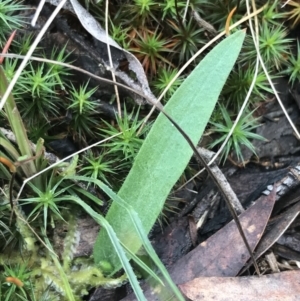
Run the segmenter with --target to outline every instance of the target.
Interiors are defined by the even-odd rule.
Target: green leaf
[[[160,114],[147,137],[138,154],[131,170],[118,194],[124,200],[136,211],[142,222],[144,232],[149,233],[159,214],[170,191],[186,167],[192,155],[192,151],[187,142],[164,115]],[[184,130],[195,144],[198,142],[208,122],[222,88],[236,60],[241,48],[245,35],[245,31],[239,31],[224,40],[208,54],[182,84],[166,105],[165,110]],[[113,228],[118,238],[133,253],[138,251],[142,243],[139,236],[136,232],[130,216],[119,203],[113,202],[107,214],[106,219]],[[94,247],[94,253],[95,263],[105,260],[111,263],[116,271],[121,268],[121,264],[112,244],[105,230],[101,230]]]
[[[106,219],[96,212],[89,206],[79,198],[75,196],[69,196],[69,199],[72,199],[76,203],[82,207],[87,213],[107,231],[110,240],[113,246],[114,250],[119,258],[122,265],[126,273],[134,291],[139,301],[146,301],[141,288],[131,266],[119,241],[113,229],[106,220]],[[77,177],[83,179],[85,177]],[[92,179],[96,182],[98,180]],[[75,179],[76,177],[73,177]]]
[[[72,176],[69,178],[73,180],[82,181],[93,182],[107,194],[112,200],[116,202],[127,212],[131,219],[134,226],[134,230],[140,238],[143,246],[151,259],[152,259],[156,266],[160,271],[166,282],[169,286],[170,290],[165,291],[165,285],[155,272],[148,267],[125,245],[121,241],[121,244],[126,251],[129,258],[130,258],[143,269],[156,281],[156,285],[160,285],[161,292],[163,289],[165,294],[170,294],[175,295],[178,301],[184,301],[184,299],[176,285],[173,282],[168,272],[158,257],[149,240],[145,232],[144,232],[142,224],[139,217],[130,205],[129,205],[117,195],[104,183],[97,179],[91,179],[87,177],[79,176]],[[130,276],[128,275],[130,282],[134,283]],[[106,263],[108,261],[101,261]],[[70,198],[74,198],[72,195]],[[113,268],[110,264],[108,265]],[[100,262],[96,264],[100,264]]]
[[[30,143],[27,136],[27,132],[22,119],[19,112],[12,94],[10,93],[4,106],[4,109],[8,119],[11,129],[15,136],[19,151],[20,151],[20,156],[27,156],[28,158],[32,157],[32,152]],[[24,172],[27,178],[38,172],[37,168],[34,161],[29,161],[25,164],[21,164],[21,168]],[[8,83],[3,69],[0,65],[0,95],[4,95],[8,85]],[[41,177],[37,177],[32,180],[37,186],[42,187]],[[18,152],[16,149],[14,150],[11,149],[10,153],[16,154]],[[3,142],[4,139],[0,138]]]
[[[26,130],[18,110],[15,103],[13,96],[10,94],[5,104],[4,108],[8,118],[9,123],[14,134],[21,154],[21,156],[25,156],[32,157],[32,153],[27,135]],[[4,72],[2,66],[0,68],[0,92],[3,96],[8,86],[7,80]],[[26,165],[22,166],[23,171],[28,177],[32,175],[37,172],[36,168],[33,161],[29,161]]]

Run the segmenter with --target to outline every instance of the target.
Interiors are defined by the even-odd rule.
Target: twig
[[[199,27],[203,28],[207,31],[216,36],[218,32],[216,30],[213,25],[212,25],[206,21],[202,18],[200,16],[197,12],[193,9],[191,13],[197,23],[198,23]]]
[[[288,0],[280,7],[282,8],[286,6],[286,4],[289,4],[287,3],[291,1],[289,0]]]
[[[280,106],[288,121],[295,133],[298,139],[300,139],[300,135],[296,127],[289,116],[288,113],[285,108],[274,85],[266,67],[261,56],[259,49],[259,43],[254,40],[254,44],[256,49],[257,55],[260,61],[260,63],[266,76],[274,94]],[[254,35],[251,20],[249,23],[252,35]],[[247,9],[249,15],[250,12],[250,9],[248,4],[248,0],[246,1],[247,5]],[[255,7],[255,3],[253,0],[252,2],[253,7]]]
[[[215,162],[210,166],[211,170],[211,171],[214,175],[223,191],[227,196],[232,206],[236,211],[239,214],[245,211],[242,205],[238,199],[235,193],[232,189],[226,178]],[[199,147],[198,146],[197,150],[200,155],[208,162],[210,161],[214,154],[214,153],[203,148]]]
[[[108,0],[106,0],[105,11],[105,28],[107,43],[106,42],[107,46],[108,55],[109,59],[110,69],[112,76],[113,81],[116,82],[116,77],[113,71],[113,64],[112,60],[111,51],[110,45],[108,41],[109,40],[108,27]],[[118,112],[119,118],[122,118],[121,109],[120,98],[119,94],[118,87],[117,85],[114,85],[114,88],[116,97]]]
[[[37,20],[44,5],[46,1],[47,0],[40,0],[39,4],[37,8],[33,18],[32,17],[31,23],[32,27],[35,27],[36,23]]]
[[[187,14],[188,8],[190,4],[190,0],[187,0],[186,3],[184,13],[182,21],[183,19],[183,23],[185,23]]]

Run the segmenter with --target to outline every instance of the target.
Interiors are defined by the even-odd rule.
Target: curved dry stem
[[[186,3],[186,4],[183,17],[182,20],[183,23],[185,23],[188,9],[190,2],[190,0],[187,0]]]
[[[47,0],[40,0],[38,7],[37,6],[36,11],[33,18],[32,17],[31,24],[34,28],[36,24],[36,22],[44,5],[46,1]]]
[[[286,4],[289,4],[287,3],[291,1],[289,0],[288,0],[280,7],[282,8],[286,6]]]
[[[300,139],[300,135],[296,127],[291,119],[288,114],[282,102],[270,77],[267,69],[264,63],[259,50],[259,45],[254,38],[254,43],[260,63],[266,76],[271,87],[278,102],[280,106],[290,125],[294,131],[298,139]],[[253,31],[252,24],[250,21],[250,27],[252,35],[253,35]],[[248,1],[250,0],[247,0],[246,2],[247,4],[247,8],[249,14],[249,6]],[[252,4],[254,8],[255,6],[255,2],[252,0]]]
[[[228,141],[232,135],[232,134],[238,123],[247,105],[254,87],[256,80],[258,72],[259,64],[259,58],[257,57],[254,76],[247,94],[242,106],[234,123],[226,138],[218,151],[213,157],[209,163],[210,164],[215,161],[217,157],[218,157],[223,150]],[[255,20],[255,34],[253,30],[251,19],[249,19],[249,23],[251,30],[253,40],[258,42],[259,36],[257,15],[254,16]]]
[[[257,17],[257,12],[254,1],[252,1],[252,4],[254,11],[251,15],[250,10],[249,0],[246,1],[247,6],[247,10],[248,16],[254,16],[255,22],[255,33],[252,24],[251,18],[249,18],[249,23],[250,29],[257,52],[257,58],[254,77],[248,92],[244,102],[234,123],[230,131],[227,136],[222,145],[219,149],[217,153],[216,153],[208,164],[210,166],[216,159],[220,154],[224,148],[226,144],[230,138],[242,114],[244,109],[246,106],[254,86],[257,75],[259,63],[259,61],[264,71],[275,96],[287,119],[299,140],[300,136],[298,131],[294,124],[290,118],[279,96],[269,75],[264,63],[262,59],[259,51],[258,38],[258,22]],[[184,187],[202,173],[205,169],[203,168],[191,178],[177,189],[177,191]]]
[[[153,103],[153,100],[139,91],[137,91],[130,87],[118,82],[114,82],[113,80],[107,79],[96,75],[79,67],[66,63],[60,62],[54,60],[43,58],[31,56],[29,59],[30,60],[48,63],[58,65],[72,69],[80,72],[98,80],[104,82],[114,85],[116,85],[136,94],[148,100],[150,102],[148,103]],[[15,58],[19,59],[23,59],[27,56],[20,55],[18,54],[1,54],[0,52],[0,57]]]
[[[247,105],[254,87],[258,72],[259,64],[259,58],[257,57],[254,76],[249,89],[246,96],[241,108],[235,121],[226,138],[219,149],[215,154],[208,164],[210,166],[216,159],[221,153],[226,145],[239,121],[243,113],[243,112]],[[197,177],[203,172],[205,171],[205,168],[203,168],[176,190],[178,191],[184,187],[189,183],[195,179]],[[255,32],[256,34],[253,33],[253,39],[256,39],[258,42],[258,27],[257,14],[254,14],[255,22]],[[249,21],[252,26],[251,20],[249,17]],[[258,11],[253,11],[256,12]]]

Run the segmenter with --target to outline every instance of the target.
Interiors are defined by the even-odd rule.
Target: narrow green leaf
[[[134,229],[140,238],[142,243],[142,244],[150,257],[159,269],[169,285],[172,291],[176,296],[178,301],[185,301],[179,290],[172,280],[168,272],[158,257],[149,240],[143,229],[139,216],[135,212],[130,205],[129,205],[116,194],[105,184],[101,181],[97,179],[92,179],[87,177],[81,176],[71,176],[70,179],[79,181],[83,181],[92,182],[97,185],[114,201],[116,202],[126,210],[131,218],[134,226]],[[133,260],[153,278],[161,288],[161,292],[164,288],[164,284],[160,278],[151,270],[137,257],[131,251],[127,246],[121,243],[124,248],[128,253],[129,257]],[[168,291],[167,293],[172,293]],[[72,196],[69,197],[72,198]]]
[[[141,268],[157,281],[161,286],[165,286],[164,285],[163,281],[159,278],[155,271],[154,271],[147,265],[136,255],[129,250],[126,246],[122,244],[123,247],[126,252],[128,252],[129,257]]]
[[[78,176],[74,175],[76,176],[71,176],[67,178],[78,181],[85,181],[90,183],[91,182],[95,184],[100,188],[113,200],[117,202],[127,210],[132,217],[135,228],[139,227],[135,225],[141,225],[141,223],[137,215],[132,209],[130,206],[129,206],[116,194],[105,184],[101,181],[97,179],[92,179],[88,177],[82,176]],[[131,258],[143,269],[153,277],[158,282],[162,284],[163,286],[163,283],[159,277],[152,271],[133,253],[124,245],[125,250],[129,253]],[[145,246],[151,245],[150,241],[146,235],[140,235],[142,241]],[[70,196],[70,200],[74,200],[74,196]],[[151,256],[151,257],[155,263],[156,262],[154,257]],[[139,230],[138,233],[143,231]],[[98,204],[99,202],[100,201],[95,202]],[[162,266],[164,265],[160,262]],[[159,266],[158,263],[157,266]],[[153,251],[155,254],[154,250]]]
[[[79,205],[97,222],[107,231],[110,240],[113,246],[114,250],[119,257],[121,264],[124,269],[138,300],[141,301],[146,301],[141,288],[127,257],[113,229],[106,220],[105,218],[96,212],[88,205],[76,196],[69,196],[69,200],[72,200]],[[76,176],[72,177],[71,175],[70,179],[74,178],[75,180]]]
[[[187,142],[163,114],[160,114],[147,137],[136,158],[133,166],[118,194],[124,200],[136,211],[142,222],[144,230],[149,233],[159,214],[170,191],[186,167],[192,155],[192,151]],[[221,42],[205,57],[174,94],[164,109],[184,130],[195,144],[198,142],[208,122],[222,88],[233,66],[240,51],[245,35],[245,31],[238,31]],[[126,210],[114,201],[106,217],[108,222],[112,226],[118,237],[134,254],[141,246],[141,240],[136,232],[130,216]],[[106,232],[101,230],[94,247],[94,257],[96,262],[103,260],[109,261],[114,266],[116,271],[122,267]]]
[[[12,158],[15,162],[20,156],[20,155],[11,142],[7,140],[4,138],[0,137],[0,143],[1,147],[3,147],[8,153]]]
[[[50,256],[51,256],[58,271],[62,280],[65,290],[64,292],[69,301],[75,301],[75,297],[73,293],[66,275],[61,265],[56,256],[54,256],[54,252],[50,252]],[[48,247],[51,251],[53,251],[52,245],[51,244],[44,230],[44,238]]]
[[[28,139],[26,130],[19,112],[15,102],[12,94],[10,93],[4,106],[4,109],[8,119],[11,129],[15,136],[17,143],[18,147],[18,151],[20,151],[21,156],[27,155],[29,158],[32,157],[32,152],[29,140]],[[25,164],[22,164],[21,167],[27,177],[31,176],[37,173],[38,171],[34,162],[35,161],[29,161]],[[2,66],[0,66],[0,95],[4,95],[8,87],[8,83]],[[37,186],[42,187],[42,182],[41,177],[37,177],[32,180]]]

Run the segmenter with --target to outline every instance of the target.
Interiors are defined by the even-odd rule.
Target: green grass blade
[[[79,187],[73,187],[72,190],[76,195],[77,193],[75,192],[78,192],[84,195],[97,204],[97,205],[102,206],[103,206],[103,201],[102,201],[86,190],[83,189]]]
[[[148,238],[145,232],[136,212],[132,209],[130,210],[132,221],[139,236],[142,240],[143,241],[143,245],[148,254],[155,264],[158,267],[167,283],[168,283],[170,288],[172,288],[170,292],[167,288],[165,291],[163,287],[160,288],[160,292],[164,295],[164,299],[166,296],[166,294],[171,294],[173,297],[174,293],[177,298],[176,300],[180,301],[184,301],[185,299],[182,295],[178,288],[173,281],[167,270],[157,255]],[[159,283],[155,285],[159,285]],[[171,293],[172,290],[173,293]]]
[[[97,185],[113,200],[119,203],[132,217],[133,222],[135,226],[137,233],[143,233],[141,228],[142,226],[138,216],[130,206],[129,206],[115,193],[105,184],[101,181],[96,179],[92,179],[88,177],[82,176],[71,176],[70,179],[78,181],[82,181],[91,182]],[[159,283],[163,286],[163,283],[159,277],[151,270],[137,257],[125,245],[121,243],[121,244],[128,253],[129,257],[133,260]],[[156,256],[156,258],[150,255],[150,256],[156,264],[162,266],[164,268],[163,264],[161,263],[152,247],[147,235],[143,234],[145,235],[140,235],[141,240],[143,245],[145,245],[145,249],[148,250],[150,249],[146,247],[150,245],[152,249]],[[69,196],[69,200],[73,198],[73,196]],[[157,258],[159,263],[157,264]]]
[[[162,286],[164,286],[164,284],[163,282],[158,276],[155,272],[138,257],[128,249],[125,245],[121,243],[121,244],[123,247],[127,252],[129,256],[135,263],[139,265],[139,267],[143,269],[146,272]]]
[[[158,216],[170,191],[186,167],[192,155],[192,151],[187,142],[163,114],[160,114],[152,128],[138,154],[131,170],[118,194],[123,199],[136,211],[141,220],[146,233],[150,231]],[[208,122],[222,88],[236,60],[241,48],[245,35],[245,31],[238,31],[221,42],[205,57],[174,94],[164,109],[182,128],[189,136],[194,143],[198,142]],[[137,252],[141,245],[141,241],[137,233],[131,230],[134,228],[130,215],[115,201],[110,208],[106,217],[121,241],[133,252]],[[122,267],[105,231],[101,230],[94,247],[94,257],[96,262],[107,259],[117,270]]]
[[[12,144],[12,143],[4,138],[0,137],[0,143],[1,147],[3,147],[8,153],[14,161],[18,161],[17,160],[20,156],[20,155],[13,145]]]
[[[129,205],[111,190],[107,185],[100,181],[94,181],[112,200],[116,202],[126,210],[130,217],[134,228],[131,230],[135,230],[139,237],[142,244],[150,257],[162,273],[167,282],[179,301],[183,301],[185,300],[182,296],[179,290],[172,280],[168,272],[158,257],[149,240],[144,230],[140,219],[137,213],[133,209],[130,205]],[[161,280],[157,276],[145,269],[157,282],[161,284]],[[130,249],[128,249],[125,244],[124,247],[128,252],[133,260],[138,264],[139,264],[132,255],[133,254]],[[140,265],[141,268],[145,268],[144,267]],[[163,288],[160,289],[163,290]]]
[[[110,239],[115,251],[119,257],[120,262],[126,273],[136,296],[138,300],[142,301],[146,301],[145,297],[140,286],[127,257],[113,229],[106,220],[106,219],[96,212],[89,206],[79,198],[75,196],[69,196],[69,201],[71,199],[79,205],[96,221],[107,231],[109,239]],[[69,177],[74,179],[77,177]]]
[[[49,253],[58,271],[64,286],[65,291],[64,292],[69,301],[76,301],[75,297],[73,293],[66,275],[59,261],[55,255],[51,252]],[[53,251],[52,245],[46,235],[44,237],[46,244],[51,251]],[[43,230],[44,234],[46,233]]]

